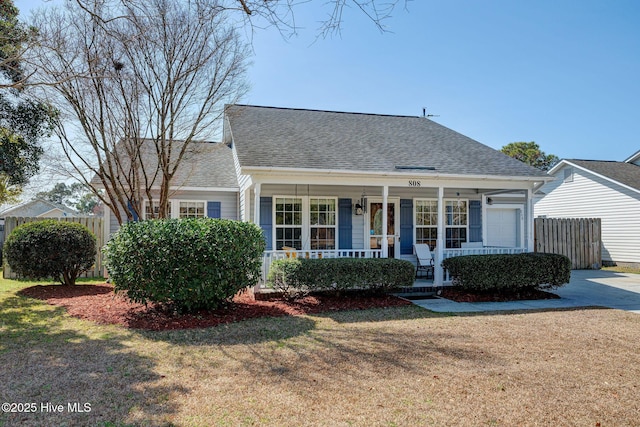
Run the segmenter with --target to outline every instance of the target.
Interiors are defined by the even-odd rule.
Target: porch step
[[[409,300],[435,299],[439,297],[437,295],[439,290],[440,289],[432,286],[426,286],[424,287],[404,287],[393,293],[392,295]]]
[[[402,287],[395,290],[394,294],[407,294],[426,293],[430,293],[435,294],[437,291],[442,289],[442,287],[430,286],[414,286],[410,287]]]

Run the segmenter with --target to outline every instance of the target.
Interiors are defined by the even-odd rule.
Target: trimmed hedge
[[[556,254],[536,253],[523,253],[521,254],[501,254],[461,256],[445,259],[442,264],[444,268],[448,270],[453,279],[453,284],[463,288],[476,291],[526,288],[553,289],[568,283],[570,279],[571,263],[568,257]]]
[[[105,262],[116,291],[126,291],[130,300],[145,304],[152,302],[172,305],[176,310],[183,312],[217,308],[244,288],[255,285],[259,279],[265,242],[261,229],[255,224],[223,219],[192,218],[188,219],[168,219],[131,222],[121,227],[105,247]]]
[[[79,276],[94,265],[97,250],[96,245],[96,238],[86,226],[78,223],[50,220],[43,220],[27,223],[16,227],[7,238],[3,251],[9,266],[18,274],[28,278],[41,279],[52,277],[67,285],[74,285]]]
[[[313,291],[332,291],[338,293],[342,291],[359,289],[375,292],[384,292],[394,288],[413,285],[415,273],[415,267],[408,261],[393,259],[343,258],[305,259],[294,258],[274,261],[271,265],[267,284],[291,297]]]

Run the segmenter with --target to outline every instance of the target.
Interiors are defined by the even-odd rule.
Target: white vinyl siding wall
[[[585,170],[573,167],[573,182],[564,182],[564,168],[556,172],[558,179],[546,185],[541,189],[546,195],[534,205],[534,213],[536,217],[543,215],[550,218],[602,218],[602,256],[603,260],[619,262],[640,262],[640,194],[632,190],[592,174]]]

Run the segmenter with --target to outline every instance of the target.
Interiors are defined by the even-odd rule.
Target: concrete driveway
[[[627,273],[617,273],[601,270],[572,270],[570,283],[551,292],[558,295],[561,299],[502,302],[460,303],[444,299],[417,300],[413,302],[417,305],[436,312],[468,312],[501,311],[536,309],[571,308],[578,307],[599,306],[624,310],[640,314],[640,275]]]

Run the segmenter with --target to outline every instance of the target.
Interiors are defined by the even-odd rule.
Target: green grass
[[[627,273],[640,274],[640,266],[632,267],[634,266],[617,266],[613,267],[603,267],[602,270],[607,271],[622,273]]]
[[[276,426],[303,425],[323,426],[420,425],[633,425],[638,417],[640,315],[613,310],[584,310],[456,316],[436,314],[415,306],[357,311],[333,312],[321,315],[255,319],[208,329],[156,332],[129,330],[111,325],[100,325],[68,316],[64,309],[16,294],[19,289],[38,283],[0,279],[0,402],[91,403],[91,413],[0,413],[0,426]]]

